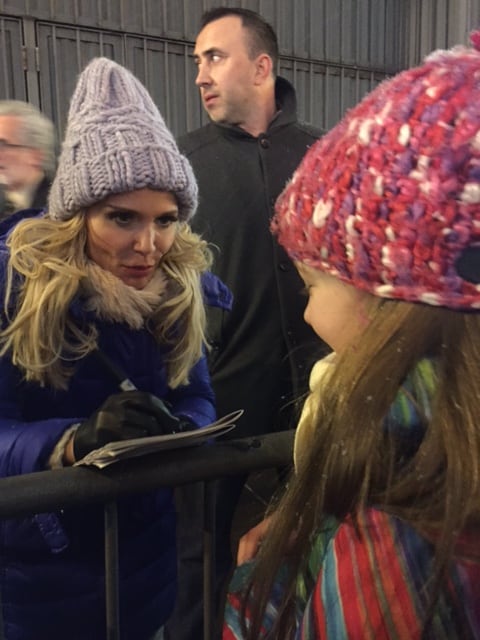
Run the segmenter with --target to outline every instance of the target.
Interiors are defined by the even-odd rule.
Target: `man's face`
[[[41,151],[23,144],[20,133],[21,122],[18,117],[9,115],[0,115],[0,182],[6,185],[8,189],[14,190],[27,188],[37,183],[43,174],[41,167],[41,160],[42,156]]]
[[[197,36],[194,55],[198,70],[196,84],[200,89],[203,105],[213,122],[243,125],[248,121],[252,110],[256,108],[253,94],[257,76],[256,60],[249,59],[248,46],[248,33],[242,26],[241,19],[236,16],[226,16],[206,25]]]

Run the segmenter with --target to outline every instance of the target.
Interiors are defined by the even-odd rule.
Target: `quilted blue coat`
[[[92,506],[0,522],[0,596],[6,640],[105,640],[104,557],[103,508]],[[78,363],[67,391],[59,391],[26,382],[7,356],[0,360],[0,477],[46,470],[48,459],[57,441],[69,426],[86,418],[111,394],[119,392],[116,382],[92,355]],[[175,520],[171,490],[162,489],[119,502],[120,606],[122,639],[148,640],[167,619],[173,607],[176,587]],[[197,426],[204,426],[215,418],[214,400],[205,358],[201,359],[192,370],[189,385],[172,390],[167,387],[164,352],[147,330],[131,330],[127,325],[96,320],[85,311],[80,300],[75,300],[70,312],[79,322],[94,321],[99,332],[99,345],[103,352],[123,369],[138,388],[169,400],[174,414],[188,416]],[[231,303],[230,292],[208,273],[203,280],[207,303],[227,309]],[[0,239],[0,293],[4,288],[4,275],[8,254],[3,235]],[[0,233],[19,218],[17,214],[9,225],[1,224]]]

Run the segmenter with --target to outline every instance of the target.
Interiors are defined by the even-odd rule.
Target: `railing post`
[[[118,550],[118,528],[117,503],[113,501],[105,504],[104,509],[105,537],[105,586],[106,608],[106,640],[120,640],[119,601],[119,573]]]
[[[204,577],[203,586],[204,620],[204,640],[211,640],[213,637],[213,613],[215,609],[214,576],[215,564],[216,560],[215,555],[215,493],[216,481],[206,481],[204,484],[204,516],[203,539],[203,573]]]

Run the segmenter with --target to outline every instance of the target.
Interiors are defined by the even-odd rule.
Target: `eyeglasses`
[[[7,140],[0,138],[0,151],[5,150],[19,148],[32,148],[28,145],[16,144],[8,142]]]

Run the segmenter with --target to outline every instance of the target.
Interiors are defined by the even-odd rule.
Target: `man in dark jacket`
[[[271,26],[259,15],[249,10],[236,8],[216,8],[204,13],[194,52],[198,73],[196,82],[211,123],[182,137],[178,143],[192,164],[199,186],[200,201],[194,228],[217,249],[213,270],[232,290],[234,299],[232,312],[224,314],[216,311],[209,314],[210,366],[219,416],[239,408],[246,410],[233,434],[235,438],[268,433],[295,426],[296,422],[295,401],[305,392],[310,363],[316,357],[313,334],[303,320],[302,282],[293,265],[271,235],[269,225],[275,201],[310,145],[319,137],[320,131],[297,121],[295,91],[289,82],[275,74],[278,58],[277,38]],[[230,532],[233,515],[246,478],[236,477],[220,481],[217,488],[216,525],[217,587],[225,577],[231,565]],[[201,619],[189,634],[185,629],[192,617],[193,587],[186,587],[180,566],[181,591],[186,595],[185,611],[178,605],[178,621],[172,621],[171,638],[197,640]],[[184,490],[182,510],[190,520],[194,505],[188,505]],[[188,544],[190,570],[192,566],[192,548]],[[180,538],[180,547],[188,545]]]
[[[20,210],[30,208],[41,208],[45,206],[49,187],[55,171],[55,132],[53,122],[43,114],[32,104],[17,100],[0,100],[0,219]]]

